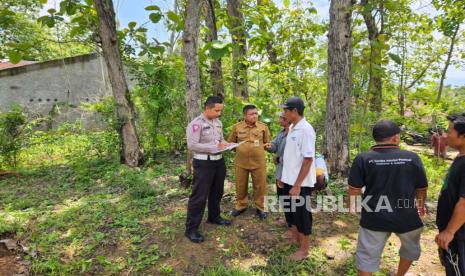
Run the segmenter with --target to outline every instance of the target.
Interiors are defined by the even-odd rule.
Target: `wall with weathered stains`
[[[63,103],[69,104],[73,106],[77,106],[82,102],[93,102],[109,94],[109,88],[102,58],[96,55],[85,55],[76,57],[33,64],[15,68],[5,69],[0,71],[0,111],[8,110],[10,106],[16,103],[24,106],[31,112],[35,113],[48,114],[52,108],[54,104]]]
[[[0,112],[4,112],[10,109],[12,105],[19,104],[25,107],[28,114],[34,117],[42,115],[53,115],[53,128],[57,127],[61,123],[66,122],[73,123],[77,120],[81,120],[85,128],[102,128],[102,123],[98,116],[78,107],[83,102],[91,103],[111,94],[110,86],[106,72],[105,62],[102,57],[96,54],[91,54],[58,60],[37,63],[14,68],[0,70]]]

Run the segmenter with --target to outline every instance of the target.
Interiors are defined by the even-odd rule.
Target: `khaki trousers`
[[[252,177],[253,188],[254,194],[254,199],[255,207],[260,210],[264,212],[264,198],[266,194],[267,190],[266,191],[267,186],[266,184],[267,180],[266,167],[250,170],[235,166],[236,201],[235,208],[237,210],[245,210],[248,206],[248,185],[249,173]]]

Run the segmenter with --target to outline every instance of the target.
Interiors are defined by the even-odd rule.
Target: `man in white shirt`
[[[308,256],[309,244],[309,238],[312,228],[312,216],[310,208],[310,201],[311,191],[316,181],[316,171],[314,162],[315,156],[315,148],[316,134],[313,128],[306,120],[303,116],[304,107],[304,102],[299,97],[290,97],[283,106],[285,118],[293,124],[287,136],[283,159],[283,170],[281,180],[284,184],[284,191],[289,196],[284,206],[285,211],[290,219],[291,229],[291,242],[299,245],[299,250],[290,256],[290,260],[299,261],[304,259]]]

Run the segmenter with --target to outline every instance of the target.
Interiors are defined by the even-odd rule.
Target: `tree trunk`
[[[399,109],[399,115],[404,118],[405,114],[405,99],[406,93],[420,81],[425,75],[428,70],[432,64],[432,59],[430,59],[418,74],[412,74],[412,80],[408,85],[407,82],[408,75],[406,71],[407,53],[407,34],[404,30],[402,38],[402,58],[400,78],[399,93],[398,97]]]
[[[406,57],[407,47],[407,39],[405,31],[403,32],[402,41],[402,60],[401,64],[400,81],[398,96],[399,106],[399,113],[401,117],[404,117],[405,113],[405,91],[406,93],[405,84],[406,79],[405,72]]]
[[[369,0],[362,0],[361,4],[364,8],[362,12],[363,17],[366,25],[367,26],[368,36],[370,43],[370,54],[369,77],[368,91],[370,96],[370,109],[380,114],[382,110],[382,77],[383,71],[381,61],[382,63],[382,51],[381,42],[379,39],[379,35],[383,34],[383,27],[382,25],[380,31],[376,25],[376,21],[372,13],[374,9],[373,2],[369,3]],[[381,26],[383,22],[381,19]],[[381,8],[381,14],[383,12]]]
[[[222,64],[221,59],[216,60],[212,59],[210,63],[210,75],[212,83],[213,93],[218,96],[224,98],[225,94],[224,88],[222,68]],[[207,43],[213,41],[218,40],[217,28],[216,24],[215,5],[216,0],[203,0],[206,8],[206,15],[205,19],[206,25],[209,30],[206,39]]]
[[[228,25],[232,38],[233,45],[232,56],[232,63],[233,93],[234,97],[239,97],[248,98],[247,60],[246,30],[243,15],[241,9],[241,0],[227,0],[227,5],[229,20]]]
[[[351,74],[352,58],[352,47],[351,18],[352,4],[351,0],[332,0],[330,6],[330,27],[328,37],[328,80],[325,127],[324,144],[324,151],[331,172],[341,175],[346,175],[349,167],[349,132],[350,100],[352,88],[352,78]]]
[[[187,118],[189,122],[201,114],[200,104],[201,96],[201,87],[198,51],[198,41],[200,29],[200,18],[201,0],[188,0],[186,5],[184,18],[185,22],[183,36],[183,47],[182,52],[184,59],[186,86],[186,100]],[[187,151],[186,167],[187,175],[192,175],[192,161],[193,155],[191,151]]]
[[[176,29],[173,29],[170,36],[170,45],[168,48],[168,54],[171,55],[173,54],[175,48],[176,38]],[[178,14],[179,7],[178,0],[174,0],[174,13]]]
[[[200,106],[201,93],[200,84],[200,75],[198,53],[198,43],[200,19],[200,0],[188,0],[185,11],[185,23],[183,35],[183,46],[182,53],[184,57],[186,85],[186,104],[188,121],[191,121],[201,113]]]
[[[143,161],[143,152],[140,146],[135,124],[134,115],[134,108],[124,74],[118,43],[116,29],[114,8],[111,0],[95,0],[94,3],[99,21],[98,24],[98,30],[104,56],[106,63],[113,94],[117,105],[116,112],[121,124],[118,130],[122,144],[120,156],[121,162],[131,167],[135,167],[141,165]]]
[[[439,104],[442,96],[444,85],[444,83],[446,76],[448,68],[449,67],[453,52],[456,41],[456,37],[458,32],[460,28],[460,24],[457,24],[457,25],[451,38],[451,41],[447,59],[444,67],[441,74],[440,84],[436,100],[436,104]]]
[[[266,50],[270,64],[272,65],[276,65],[277,63],[277,55],[276,50],[275,50],[273,45],[273,41],[270,40],[266,42]],[[259,27],[260,31],[264,32],[268,32],[264,20],[260,21]],[[257,0],[257,7],[263,6],[263,0]],[[277,68],[273,68],[276,69],[272,71],[276,71]]]

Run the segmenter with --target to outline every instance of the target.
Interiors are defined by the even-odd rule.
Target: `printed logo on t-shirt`
[[[392,159],[385,159],[369,160],[368,162],[369,164],[373,164],[373,163],[378,166],[391,165],[404,165],[407,163],[413,162],[412,161],[412,159],[402,158],[394,158]]]

